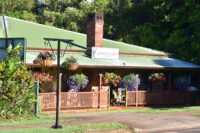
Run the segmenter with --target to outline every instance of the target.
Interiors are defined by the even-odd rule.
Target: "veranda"
[[[106,72],[114,72],[119,74],[123,76],[130,73],[135,73],[140,75],[141,83],[135,91],[131,91],[127,90],[124,100],[125,100],[125,103],[119,106],[157,106],[180,105],[188,105],[195,104],[196,97],[197,95],[197,91],[192,91],[184,88],[180,89],[176,88],[173,83],[174,78],[177,73],[176,71],[166,70],[146,70],[124,69],[113,69],[107,68],[103,69],[95,68],[79,68],[79,69],[71,73],[81,72],[88,76],[90,82],[85,90],[80,92],[67,92],[67,88],[65,84],[66,79],[65,78],[66,73],[65,72],[62,75],[62,84],[60,87],[60,109],[63,110],[67,109],[100,108],[108,108],[113,105],[118,105],[120,104],[114,104],[111,99],[112,91],[110,91],[110,86],[105,86],[100,75],[104,74]],[[40,108],[43,110],[56,110],[56,92],[49,92],[49,90],[44,90],[39,94]],[[148,75],[155,72],[163,72],[166,76],[166,82],[162,81],[158,82],[153,82],[148,80]],[[198,75],[197,75],[191,71],[186,71],[180,70],[179,73],[181,73],[189,78],[191,82],[190,86],[198,86]]]

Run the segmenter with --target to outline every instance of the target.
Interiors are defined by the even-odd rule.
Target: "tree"
[[[0,13],[4,15],[8,15],[9,12],[24,11],[24,10],[29,11],[31,11],[34,5],[34,0],[0,0]]]

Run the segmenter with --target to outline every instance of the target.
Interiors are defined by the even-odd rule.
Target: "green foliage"
[[[0,117],[7,119],[12,119],[20,117],[27,117],[25,116],[29,114],[27,113],[31,113],[32,104],[34,101],[34,83],[32,79],[32,75],[31,71],[28,70],[26,65],[25,64],[21,62],[21,60],[18,56],[19,52],[22,50],[22,46],[21,48],[19,44],[14,48],[8,48],[8,53],[5,59],[1,60],[2,71],[0,71],[1,78],[0,79],[1,82],[0,87]]]
[[[8,15],[9,12],[12,12],[21,11],[21,12],[25,10],[27,11],[31,11],[34,5],[34,0],[0,0],[0,13],[6,15]]]
[[[84,20],[85,20],[85,16],[81,10],[74,8],[68,7],[70,8],[66,8],[64,12],[58,16],[56,22],[53,24],[58,27],[63,28],[70,30],[75,31],[85,30],[86,26]]]
[[[186,0],[185,1],[181,0],[171,1],[164,0],[160,1],[149,1],[150,3],[144,2],[141,4],[135,4],[139,7],[146,7],[151,10],[146,13],[147,19],[149,15],[153,17],[145,20],[142,20],[141,24],[137,24],[137,26],[134,31],[132,36],[129,38],[130,42],[135,44],[166,51],[173,53],[179,58],[192,62],[199,63],[200,56],[199,52],[200,32],[200,25],[199,21],[200,17],[200,3],[194,0],[190,1]]]

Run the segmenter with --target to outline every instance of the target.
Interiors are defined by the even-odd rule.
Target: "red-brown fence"
[[[97,90],[93,92],[61,92],[60,107],[61,109],[78,108],[97,108],[98,106],[102,107],[106,107],[109,106],[109,91],[101,91],[100,94]],[[153,105],[180,104],[189,104],[191,103],[196,92],[186,91],[138,91],[138,103],[137,105]],[[45,110],[54,110],[56,107],[56,93],[40,93],[39,96],[40,105],[40,109]],[[127,91],[127,105],[136,105],[136,95],[137,91]]]
[[[98,106],[101,107],[107,107],[109,103],[108,102],[108,91],[104,91],[100,92],[100,94],[96,91],[97,92],[61,92],[60,107],[61,109],[78,108],[97,108]],[[39,96],[40,105],[40,109],[45,110],[54,110],[56,107],[56,93],[40,93]],[[100,100],[99,97],[99,95],[100,96]]]
[[[40,93],[39,96],[39,103],[40,109],[45,110],[45,109],[52,110],[56,108],[56,93]]]
[[[186,91],[138,91],[138,105],[158,105],[175,104],[188,104],[192,103],[193,98],[196,92]],[[127,94],[127,105],[136,105],[136,91],[128,91]]]

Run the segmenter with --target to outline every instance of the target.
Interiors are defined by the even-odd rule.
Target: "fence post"
[[[99,86],[99,96],[98,94],[99,98],[97,99],[99,100],[98,104],[99,102],[98,108],[102,107],[101,106],[101,95],[102,83],[102,74],[99,74],[100,79],[99,83],[100,81]]]
[[[36,80],[36,99],[35,112],[36,116],[38,116],[39,108],[39,80]]]
[[[125,106],[127,109],[127,86],[125,89]]]
[[[138,107],[138,85],[136,88],[136,107]]]
[[[59,74],[60,78],[59,89],[59,112],[61,109],[61,94],[62,82],[62,73]]]
[[[109,86],[108,93],[108,108],[110,108],[110,88]]]

